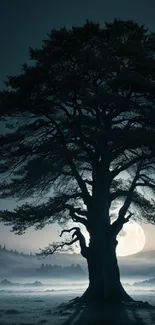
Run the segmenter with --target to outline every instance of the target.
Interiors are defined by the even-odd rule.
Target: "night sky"
[[[69,28],[73,25],[81,25],[85,23],[86,19],[92,20],[96,22],[98,21],[102,24],[106,21],[111,21],[115,18],[125,19],[132,19],[147,26],[150,31],[155,31],[155,0],[88,0],[54,0],[0,0],[0,42],[1,46],[0,57],[0,88],[2,89],[6,75],[11,75],[18,74],[23,63],[28,61],[28,47],[40,47],[42,40],[46,38],[46,34],[53,28],[58,29],[64,25]],[[39,247],[43,247],[57,238],[56,230],[56,227],[39,232],[35,232],[30,229],[25,236],[16,236],[8,231],[10,230],[0,224],[0,243],[5,244],[9,247],[13,247],[21,251],[35,251]],[[154,238],[154,230],[153,226],[143,226],[149,240],[147,240],[146,249],[155,248]],[[0,200],[1,208],[10,208],[14,206],[16,202]]]

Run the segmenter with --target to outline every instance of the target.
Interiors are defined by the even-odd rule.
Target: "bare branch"
[[[113,223],[110,227],[110,233],[112,237],[116,238],[119,233],[122,229],[124,224],[128,222],[132,216],[133,214],[134,213],[129,213],[127,217],[119,218],[117,218],[117,220],[113,222]]]
[[[110,194],[110,202],[114,201],[115,200],[120,197],[124,197],[128,195],[128,190],[123,190],[119,189],[114,192]]]
[[[117,168],[111,172],[111,175],[112,179],[116,177],[118,175],[125,170],[126,170],[130,167],[139,162],[142,161],[143,157],[142,155],[140,156],[136,157],[132,159],[128,162],[122,165],[121,167]]]
[[[82,210],[79,208],[75,208],[69,204],[66,204],[65,207],[66,208],[70,211],[70,215],[73,221],[76,222],[82,223],[87,229],[88,224],[87,219],[83,217],[81,217],[81,215],[86,217],[87,215],[87,211]]]
[[[136,185],[136,187],[149,187],[151,189],[155,189],[155,184],[152,183],[147,181],[142,181],[144,182],[138,182]]]
[[[136,183],[139,177],[140,172],[142,167],[142,162],[140,162],[137,167],[137,171],[136,172],[129,190],[124,203],[122,207],[120,208],[117,220],[110,226],[110,232],[113,237],[118,235],[118,234],[123,227],[124,224],[129,221],[129,220],[133,214],[131,212],[125,219],[125,216],[130,205],[132,201],[134,191],[136,187]]]
[[[86,245],[86,241],[84,236],[81,232],[80,228],[78,227],[73,227],[73,228],[66,230],[64,229],[61,233],[60,235],[61,237],[63,233],[67,232],[71,233],[70,232],[74,230],[76,231],[72,234],[72,238],[74,238],[76,235],[76,239],[79,240],[80,247],[81,249],[81,253],[83,257],[88,258],[89,249]]]
[[[129,213],[127,217],[125,218],[124,219],[124,223],[127,223],[130,219],[132,217],[133,213]]]
[[[75,238],[69,242],[55,243],[51,244],[47,247],[43,248],[45,249],[40,249],[41,251],[40,253],[36,253],[37,256],[40,256],[44,258],[49,255],[51,255],[55,253],[55,252],[60,250],[60,251],[62,250],[64,246],[70,246],[79,240],[78,239],[77,237]]]
[[[84,182],[87,184],[92,186],[93,182],[91,180],[85,179],[84,178]]]
[[[151,178],[148,176],[144,174],[140,174],[139,180],[140,181],[136,183],[136,187],[140,186],[144,187],[148,187],[152,189],[155,189],[155,179],[152,178],[154,177]]]
[[[60,236],[61,238],[64,233],[69,233],[74,230],[80,230],[80,228],[78,227],[73,227],[70,229],[65,229],[61,231]]]
[[[132,183],[128,192],[128,194],[125,201],[123,205],[120,209],[119,212],[119,217],[117,218],[124,218],[127,211],[132,201],[132,197],[135,189],[136,187],[136,183],[139,177],[140,172],[142,167],[142,163],[141,161],[138,165],[136,173],[134,178],[133,179]]]

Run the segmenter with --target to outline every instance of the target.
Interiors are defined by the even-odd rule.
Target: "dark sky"
[[[124,19],[132,19],[141,23],[145,23],[150,30],[155,30],[155,0],[84,0],[0,0],[0,42],[1,46],[0,55],[0,82],[4,81],[6,74],[17,74],[20,70],[21,64],[28,60],[28,48],[31,44],[32,47],[37,47],[41,45],[41,41],[45,38],[47,33],[53,28],[58,28],[65,25],[70,28],[73,25],[80,25],[84,23],[87,18],[90,20],[102,22],[113,20],[114,17]]]
[[[98,20],[101,24],[105,21],[111,21],[115,18],[128,19],[132,19],[147,26],[150,31],[155,31],[155,0],[89,0],[4,0],[0,0],[0,81],[0,87],[1,89],[6,75],[11,75],[19,73],[21,65],[28,60],[28,46],[40,47],[42,40],[46,38],[46,34],[53,28],[59,28],[65,26],[70,28],[73,25],[83,25],[87,19],[97,22]],[[0,226],[1,243],[9,244],[7,246],[17,248],[20,246],[22,250],[27,248],[27,250],[43,246],[48,244],[47,228],[44,232],[34,234],[31,230],[24,236],[19,238],[13,234],[10,234],[8,228]],[[153,247],[154,241],[154,229],[150,228],[149,232],[151,240],[147,247]],[[0,201],[1,208],[9,208],[13,206],[13,202],[5,201]],[[32,247],[32,240],[35,245],[35,247]],[[55,229],[53,229],[53,237],[55,233]]]

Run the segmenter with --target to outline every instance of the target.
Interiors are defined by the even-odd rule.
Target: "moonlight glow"
[[[145,244],[145,235],[143,230],[141,226],[135,222],[134,221],[130,221],[124,225],[123,229],[120,233],[117,238],[118,242],[117,251],[117,255],[120,256],[124,256],[131,255],[137,253],[142,250]]]
[[[124,224],[123,230],[120,232],[117,238],[118,242],[116,253],[117,253],[117,256],[126,256],[130,255],[135,254],[142,250],[145,244],[145,236],[144,232],[142,228],[137,222],[133,221],[129,221],[128,223]],[[85,228],[80,225],[82,232],[84,235],[86,239],[87,247],[89,244],[89,235]],[[76,253],[80,253],[80,250],[79,245],[74,245],[74,250]]]

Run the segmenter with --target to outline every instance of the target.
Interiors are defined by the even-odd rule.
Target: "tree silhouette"
[[[132,21],[115,20],[111,23],[106,23],[102,29],[99,24],[87,21],[82,27],[72,27],[71,31],[64,28],[57,30],[52,30],[40,49],[30,49],[30,58],[33,62],[33,66],[24,64],[20,75],[8,77],[7,89],[0,93],[0,107],[1,117],[6,120],[6,134],[0,136],[0,153],[2,158],[0,169],[6,180],[1,182],[0,191],[2,198],[16,197],[24,199],[39,195],[43,202],[37,205],[28,202],[11,211],[0,211],[0,220],[10,226],[15,233],[22,234],[30,226],[40,229],[47,225],[54,223],[65,224],[70,220],[77,224],[73,228],[63,230],[62,235],[67,232],[73,235],[71,240],[58,243],[53,243],[43,250],[44,255],[50,254],[65,247],[68,249],[74,242],[79,242],[81,249],[81,254],[87,259],[89,275],[89,287],[81,299],[82,303],[93,299],[97,300],[132,301],[121,285],[116,255],[117,236],[123,226],[134,214],[134,218],[141,216],[150,222],[154,223],[155,154],[155,34],[149,34],[145,27]],[[84,236],[81,232],[79,224],[84,225],[91,237],[88,248]],[[111,222],[114,213],[116,220]]]

